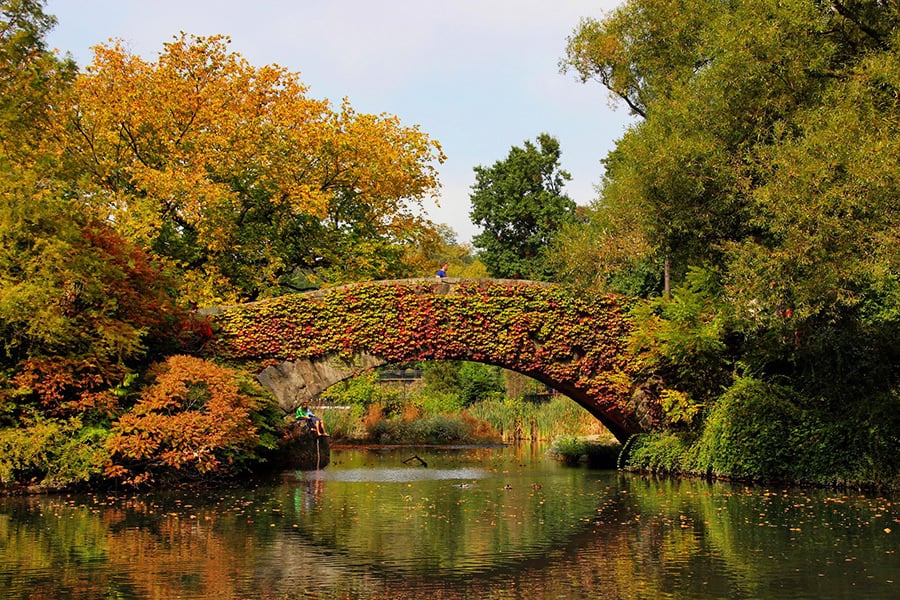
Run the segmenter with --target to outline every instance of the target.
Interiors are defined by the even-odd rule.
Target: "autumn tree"
[[[179,342],[203,333],[201,324],[176,307],[173,287],[156,262],[141,248],[123,238],[107,223],[86,212],[80,196],[68,190],[76,175],[59,170],[58,129],[77,70],[72,60],[60,60],[46,48],[44,37],[56,20],[43,12],[43,1],[0,1],[0,456],[2,484],[33,480],[53,487],[96,478],[108,454],[104,448],[109,418],[125,410],[142,361],[180,348]]]
[[[297,75],[273,65],[256,69],[228,50],[225,38],[176,38],[153,63],[131,55],[118,44],[97,47],[95,62],[79,75],[73,62],[47,52],[43,37],[55,21],[43,12],[43,1],[0,1],[0,404],[0,482],[34,481],[56,486],[97,477],[103,464],[124,468],[133,480],[171,470],[200,474],[225,471],[254,458],[280,415],[266,413],[269,398],[232,372],[222,375],[214,365],[163,360],[210,335],[208,325],[180,307],[188,301],[207,303],[246,299],[340,281],[417,274],[423,240],[432,235],[433,226],[418,216],[421,203],[438,189],[435,164],[444,158],[438,143],[392,116],[357,114],[346,101],[336,110],[328,102],[310,99]],[[159,446],[148,451],[129,445],[129,435],[150,423]],[[166,396],[186,403],[154,413],[155,402]],[[151,360],[165,365],[143,377]],[[128,426],[109,435],[111,421]],[[187,387],[186,397],[177,396],[180,382]]]
[[[257,451],[275,448],[275,439],[265,428],[261,414],[269,405],[268,398],[257,383],[244,374],[191,356],[175,355],[153,367],[147,374],[150,384],[143,389],[134,408],[115,421],[108,443],[110,458],[105,471],[108,477],[120,479],[131,485],[138,485],[160,479],[186,479],[233,473],[249,460],[258,457]]]
[[[405,272],[406,246],[416,243],[427,225],[414,210],[439,187],[434,163],[444,160],[439,145],[417,128],[405,126],[395,116],[359,114],[345,101],[336,111],[327,101],[311,99],[297,75],[275,65],[255,67],[227,48],[228,38],[180,36],[166,45],[154,63],[128,53],[120,43],[96,47],[94,61],[76,81],[60,149],[71,172],[81,174],[76,188],[99,217],[113,222],[119,232],[165,258],[182,273],[184,294],[204,304],[277,294],[326,282],[385,277]]]
[[[492,277],[526,278],[537,280],[545,279],[549,274],[545,262],[545,250],[555,237],[560,227],[572,217],[576,205],[563,191],[564,184],[572,177],[559,166],[561,151],[557,140],[548,134],[540,134],[536,143],[526,140],[523,147],[513,147],[505,160],[498,161],[491,167],[475,166],[476,180],[470,195],[472,207],[470,214],[473,223],[483,230],[474,237],[473,242]]]
[[[144,362],[181,349],[180,340],[198,339],[207,332],[195,327],[204,324],[176,306],[173,287],[154,261],[139,247],[125,240],[108,225],[84,213],[73,200],[61,197],[30,171],[0,178],[0,465],[0,483],[36,481],[52,488],[99,478],[108,455],[105,445],[110,420],[128,410]]]
[[[5,406],[10,415],[21,414],[24,405],[33,405],[50,415],[66,415],[85,410],[108,414],[115,411],[118,400],[112,392],[149,352],[164,352],[176,348],[177,333],[186,315],[177,309],[168,280],[142,249],[123,239],[108,225],[84,214],[70,200],[57,198],[52,191],[38,189],[35,179],[11,180],[0,180],[0,363],[3,367],[2,396],[12,403]]]

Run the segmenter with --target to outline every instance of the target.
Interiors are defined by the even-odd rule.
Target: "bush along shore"
[[[900,490],[900,480],[895,467],[896,457],[890,451],[893,440],[881,438],[875,424],[870,428],[871,438],[860,438],[856,425],[839,421],[823,421],[818,411],[799,409],[791,390],[745,378],[723,395],[705,420],[701,431],[662,431],[632,436],[624,445],[618,463],[619,468],[629,471],[768,484],[773,483],[808,485],[895,493]]]

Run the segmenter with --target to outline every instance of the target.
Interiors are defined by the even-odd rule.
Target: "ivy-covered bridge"
[[[433,278],[367,282],[220,308],[209,312],[215,333],[206,351],[220,360],[255,364],[260,381],[273,391],[284,411],[293,411],[303,400],[311,400],[334,383],[381,365],[422,360],[464,360],[499,366],[527,375],[567,395],[601,421],[621,442],[641,428],[629,407],[630,379],[623,349],[629,326],[621,296],[601,295],[588,299],[574,297],[557,285],[517,280],[470,280]]]

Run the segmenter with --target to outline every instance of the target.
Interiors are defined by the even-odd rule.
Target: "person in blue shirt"
[[[308,403],[303,402],[296,411],[295,416],[298,420],[303,419],[307,420],[310,427],[318,436],[330,436],[325,430],[323,421],[309,410]]]
[[[446,270],[448,266],[447,263],[443,263],[437,272],[436,271],[436,276],[439,278],[446,278],[447,276]]]

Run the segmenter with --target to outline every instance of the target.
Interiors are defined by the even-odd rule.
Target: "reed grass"
[[[547,402],[535,402],[509,398],[498,392],[464,409],[457,394],[418,389],[405,394],[372,393],[367,389],[363,401],[359,401],[358,394],[343,395],[332,392],[329,402],[347,401],[347,406],[318,407],[315,411],[326,421],[326,427],[334,439],[358,442],[390,443],[499,441],[506,442],[525,441],[551,441],[561,437],[593,436],[611,441],[615,440],[596,418],[569,398],[555,395]],[[376,388],[376,381],[364,381],[366,388]]]
[[[608,432],[597,419],[570,399],[562,396],[555,396],[549,402],[538,404],[505,398],[498,400],[494,399],[478,403],[466,409],[466,413],[489,424],[500,433],[503,441],[534,440],[552,440],[562,436],[609,436]]]

